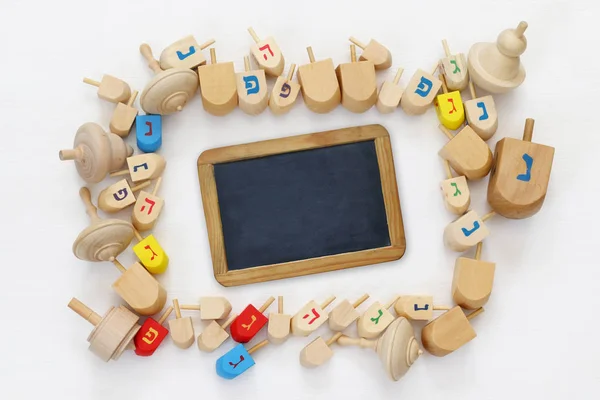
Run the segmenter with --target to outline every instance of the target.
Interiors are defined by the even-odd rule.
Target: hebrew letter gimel
[[[158,335],[158,332],[154,329],[150,327],[142,339],[142,340],[148,344],[152,344],[154,342]]]
[[[232,363],[230,360],[229,365],[233,366],[233,369],[235,369],[239,364],[245,360],[243,355],[240,355],[240,358],[238,362],[236,363]]]
[[[458,65],[456,61],[457,60],[450,60],[450,63],[454,65],[455,69],[453,70],[453,74],[455,74],[461,72],[461,70]]]
[[[449,111],[449,114],[452,114],[457,111],[456,106],[455,108],[454,99],[452,98],[447,99],[452,105],[452,110]]]
[[[195,54],[196,50],[195,50],[194,46],[190,46],[189,49],[190,50],[186,53],[185,54],[178,50],[176,53],[179,59],[179,60],[183,60],[188,57],[194,54]]]
[[[113,193],[113,198],[114,196],[115,200],[120,201],[126,198],[128,194],[127,190],[128,189],[124,188],[115,193]]]
[[[260,89],[258,79],[256,76],[252,75],[251,76],[247,76],[243,77],[244,82],[247,93],[247,95],[254,94],[258,93]]]
[[[479,118],[478,117],[479,121],[486,120],[489,118],[487,110],[484,102],[478,102],[476,105],[477,107],[482,109],[482,114]]]
[[[415,91],[415,93],[422,97],[427,97],[431,90],[432,86],[432,82],[428,79],[424,77],[421,77],[417,88]]]
[[[152,256],[150,261],[153,261],[156,256],[158,256],[158,254],[156,254],[150,246],[151,245],[147,245],[143,248],[152,252]]]
[[[291,92],[291,88],[289,84],[285,83],[282,86],[279,96],[283,98],[288,98]]]

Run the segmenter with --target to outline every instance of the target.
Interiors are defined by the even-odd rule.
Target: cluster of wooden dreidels
[[[265,313],[275,299],[270,296],[259,309],[250,304],[238,314],[232,313],[231,303],[225,297],[201,297],[198,304],[180,305],[178,299],[174,299],[157,320],[149,317],[140,326],[138,315],[123,306],[113,307],[102,317],[73,297],[68,306],[95,327],[88,339],[91,351],[105,361],[118,359],[125,349],[131,348],[139,356],[151,356],[169,335],[176,347],[188,350],[195,341],[200,352],[213,352],[230,338],[237,343],[216,361],[216,373],[227,380],[237,377],[255,364],[252,354],[269,343],[278,345],[285,342],[289,336],[308,337],[326,322],[333,333],[327,340],[319,336],[301,350],[299,358],[301,365],[310,369],[324,364],[334,355],[331,346],[335,343],[343,346],[354,345],[371,348],[377,352],[385,370],[391,379],[399,380],[422,353],[410,321],[431,321],[423,328],[421,339],[424,348],[433,355],[442,356],[449,354],[475,337],[475,333],[468,320],[481,312],[481,308],[466,316],[459,306],[452,307],[433,304],[432,296],[397,296],[384,304],[374,300],[362,313],[358,309],[370,296],[365,294],[353,302],[343,300],[335,304],[336,296],[331,296],[321,303],[311,300],[292,315],[284,313],[283,297],[279,295],[276,312]],[[202,332],[196,336],[192,316],[181,317],[182,310],[197,310],[202,321],[211,321]],[[247,349],[244,344],[251,342],[265,326],[268,338]],[[343,333],[351,324],[356,324],[358,337],[351,337]],[[434,319],[434,310],[443,310],[447,312]],[[174,309],[176,318],[168,319]],[[388,310],[394,307],[395,316]]]

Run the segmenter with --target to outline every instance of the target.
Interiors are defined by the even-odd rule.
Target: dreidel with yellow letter
[[[173,307],[169,306],[157,321],[152,318],[147,318],[142,326],[134,338],[135,350],[135,354],[139,356],[151,356],[162,342],[169,332],[163,325],[166,320],[173,311]]]
[[[438,95],[434,103],[438,118],[445,127],[451,130],[456,130],[464,123],[465,117],[464,109],[460,92],[456,91],[448,92],[445,79],[441,74],[440,79],[442,83],[443,94]]]
[[[145,238],[142,237],[138,231],[134,229],[134,235],[139,242],[133,246],[133,250],[143,266],[152,274],[161,274],[165,272],[169,263],[169,258],[156,239],[153,235],[150,235]]]

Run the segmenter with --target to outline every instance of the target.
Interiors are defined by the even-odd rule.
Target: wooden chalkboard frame
[[[389,133],[382,125],[374,124],[327,131],[205,150],[199,157],[197,163],[199,180],[215,279],[223,286],[237,286],[337,270],[397,260],[405,254],[406,242]],[[258,158],[266,156],[327,147],[365,141],[374,141],[377,157],[391,245],[385,247],[269,265],[258,266],[239,270],[228,271],[214,169],[214,164]]]

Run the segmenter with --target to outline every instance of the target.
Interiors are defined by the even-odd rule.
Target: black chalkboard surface
[[[396,259],[404,253],[405,244],[389,139],[386,130],[379,125],[373,125],[216,149],[205,152],[199,157],[199,175],[216,279],[224,285],[235,285],[301,275]]]

